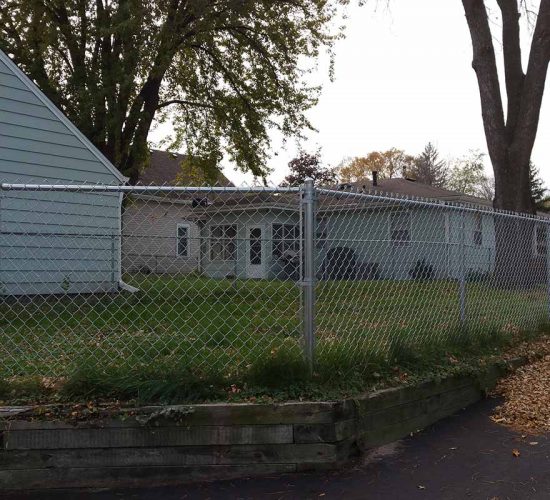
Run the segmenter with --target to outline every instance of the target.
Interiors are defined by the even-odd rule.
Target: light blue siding
[[[441,210],[424,209],[404,210],[396,207],[358,210],[318,212],[316,256],[316,266],[318,277],[326,279],[325,268],[328,264],[328,256],[331,250],[342,248],[350,249],[355,254],[357,273],[356,278],[362,276],[360,269],[377,268],[377,278],[392,280],[409,280],[414,276],[413,270],[418,263],[431,268],[435,279],[458,279],[462,271],[462,252],[464,252],[464,271],[468,274],[476,274],[480,277],[494,269],[495,246],[494,221],[490,215],[482,215],[482,237],[475,239],[476,220],[474,214],[467,212],[464,216],[465,230],[464,245],[461,240],[462,216],[460,212],[442,207]],[[262,227],[264,240],[263,248],[265,278],[276,277],[277,264],[272,254],[272,228],[274,223],[299,224],[299,215],[297,211],[260,209],[256,210],[227,212],[212,214],[203,230],[203,239],[208,242],[211,225],[234,224],[237,230],[235,259],[230,261],[211,261],[209,251],[209,243],[205,245],[204,272],[209,276],[220,278],[228,276],[247,277],[247,260],[248,238],[246,227],[251,226]],[[410,213],[409,241],[401,243],[392,240],[391,216],[403,212]]]
[[[10,295],[66,293],[89,293],[117,290],[120,277],[120,211],[121,197],[115,193],[86,193],[9,191],[3,190],[0,194],[0,293]],[[0,182],[17,183],[29,183],[74,184],[78,183],[121,184],[124,180],[55,109],[51,103],[0,53]]]

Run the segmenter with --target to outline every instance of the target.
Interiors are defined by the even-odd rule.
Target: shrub
[[[327,255],[324,261],[323,270],[323,278],[330,280],[345,280],[354,279],[357,273],[357,261],[355,252],[353,249],[346,247],[336,247],[328,250]]]
[[[409,275],[412,279],[417,280],[430,280],[434,279],[435,275],[434,269],[432,265],[428,263],[425,259],[422,259],[417,261],[413,267],[409,271]]]

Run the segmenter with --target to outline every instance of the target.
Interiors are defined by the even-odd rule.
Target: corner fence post
[[[304,249],[303,262],[302,290],[303,298],[303,313],[304,353],[311,374],[313,372],[315,344],[315,217],[315,204],[316,192],[313,179],[306,179],[303,186],[302,199],[304,218],[303,251]]]
[[[460,265],[459,274],[459,294],[460,316],[460,324],[463,329],[466,325],[467,318],[466,315],[466,269],[465,262],[466,258],[465,253],[465,214],[463,210],[461,217],[461,228],[459,252]]]

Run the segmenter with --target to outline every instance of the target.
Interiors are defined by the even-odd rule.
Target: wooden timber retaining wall
[[[0,489],[72,487],[103,487],[163,484],[311,470],[338,467],[362,450],[390,442],[408,435],[481,399],[487,390],[493,388],[499,376],[510,368],[523,364],[523,360],[515,360],[505,365],[494,365],[474,375],[448,377],[440,381],[379,391],[356,399],[333,402],[297,402],[267,405],[259,404],[206,404],[160,408],[154,407],[138,409],[134,415],[72,423],[59,421],[29,421],[17,416],[3,419],[0,425]]]

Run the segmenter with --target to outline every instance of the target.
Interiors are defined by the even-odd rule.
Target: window
[[[237,230],[235,225],[221,225],[217,226],[211,226],[210,231],[210,260],[221,260],[226,261],[235,260],[236,247],[235,244],[236,234]]]
[[[536,225],[535,228],[535,250],[535,256],[545,256],[547,252],[547,228],[543,225]]]
[[[475,214],[474,217],[473,244],[477,246],[481,246],[483,237],[482,236],[482,228],[483,224],[482,215],[480,214]]]
[[[391,227],[391,239],[393,246],[408,246],[411,239],[411,220],[409,212],[398,212],[392,214],[390,223]]]
[[[176,235],[177,242],[177,249],[176,249],[178,257],[189,257],[189,225],[185,224],[177,224],[177,237]]]
[[[299,252],[299,237],[300,237],[298,225],[292,224],[273,224],[272,228],[273,232],[272,239],[272,256],[275,258],[280,258],[281,256],[289,251],[295,252]]]

